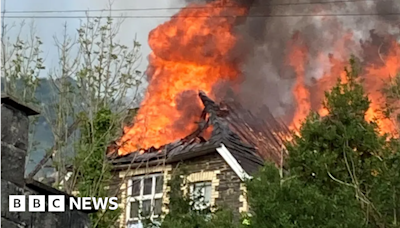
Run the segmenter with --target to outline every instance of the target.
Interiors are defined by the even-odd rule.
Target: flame
[[[243,16],[247,13],[247,9],[225,0],[221,0],[202,5],[195,4],[185,7],[167,22],[159,26],[149,34],[149,42],[152,52],[149,57],[149,67],[147,72],[149,83],[146,94],[136,118],[134,125],[125,127],[124,134],[118,143],[120,155],[130,153],[141,148],[160,147],[166,144],[184,137],[196,129],[195,122],[201,114],[201,103],[196,94],[200,89],[215,99],[213,87],[222,81],[234,81],[239,79],[240,74],[239,63],[229,58],[229,54],[237,43],[238,38],[233,34],[232,30],[237,18],[224,16],[229,15]],[[226,5],[230,7],[220,7]]]
[[[346,47],[350,45],[357,45],[352,41],[353,35],[350,31],[341,39],[336,42],[333,48],[336,54],[331,54],[328,56],[329,60],[330,68],[329,72],[325,72],[322,77],[318,80],[317,84],[319,88],[319,94],[317,95],[318,99],[318,103],[319,107],[318,112],[320,116],[325,116],[329,114],[329,112],[322,104],[321,100],[323,100],[325,95],[324,92],[329,90],[331,86],[335,83],[339,76],[341,83],[346,83],[347,81],[346,73],[344,69],[349,60],[340,58],[337,54],[342,55],[348,56],[351,54],[347,51]],[[325,63],[325,60],[321,54],[317,62],[321,65]]]
[[[340,78],[342,83],[346,83],[346,74],[344,70],[347,60],[343,60],[334,55],[330,54],[327,59],[325,54],[319,53],[317,60],[318,65],[322,66],[323,65],[330,64],[330,72],[324,72],[322,77],[317,81],[316,102],[313,102],[312,95],[309,86],[306,85],[306,73],[305,69],[309,62],[309,55],[307,46],[302,41],[301,35],[299,32],[294,35],[292,41],[287,45],[290,51],[288,55],[289,60],[287,65],[292,66],[296,75],[296,80],[292,93],[293,91],[294,98],[296,102],[296,110],[292,119],[292,121],[289,127],[292,131],[298,132],[301,124],[308,115],[311,110],[316,110],[321,116],[325,116],[328,114],[328,110],[322,106],[322,101],[324,97],[324,92],[330,89],[335,82],[338,75]],[[346,45],[351,42],[353,36],[351,32],[349,32],[342,39],[335,43],[334,48],[335,52],[343,54],[346,53]]]
[[[248,8],[237,4],[235,0],[216,0],[205,4],[192,4],[184,8],[168,21],[154,29],[149,35],[149,42],[152,52],[149,56],[149,66],[147,72],[149,84],[144,98],[133,125],[124,127],[124,134],[117,143],[119,155],[127,154],[138,150],[142,152],[151,147],[159,148],[164,145],[187,136],[197,128],[196,122],[202,110],[202,105],[197,95],[199,89],[205,92],[213,99],[217,99],[215,87],[224,82],[231,82],[236,86],[241,79],[240,60],[233,58],[231,54],[235,48],[240,38],[232,31],[238,22],[237,17],[247,16]],[[360,46],[355,41],[352,31],[347,31],[343,37],[332,43],[332,50],[328,53],[322,51],[312,60],[309,50],[300,33],[296,33],[287,45],[286,65],[292,68],[296,76],[292,91],[296,108],[289,128],[296,131],[311,110],[317,111],[321,116],[329,115],[328,111],[321,104],[324,98],[324,91],[329,90],[336,82],[339,77],[343,83],[347,82],[344,69],[352,52],[349,47]],[[386,82],[400,70],[399,44],[391,38],[389,51],[382,53],[368,53],[369,56],[378,56],[361,59],[364,69],[361,73],[361,77],[365,79],[364,84],[366,90],[371,101],[371,107],[366,114],[366,120],[370,121],[377,118],[377,122],[382,133],[389,133],[396,134],[396,125],[389,119],[385,119],[378,110],[385,100],[381,90]],[[311,62],[318,64],[323,70],[314,81],[310,80],[308,75]],[[209,127],[203,136],[207,138],[211,133]],[[330,16],[321,20],[326,21],[331,20]],[[339,29],[341,25],[337,23],[335,28]]]
[[[394,77],[400,70],[400,44],[394,40],[389,41],[389,51],[385,57],[380,53],[376,53],[379,57],[380,63],[371,63],[366,67],[366,71],[364,76],[365,80],[365,87],[369,94],[369,98],[371,102],[370,108],[366,114],[366,120],[371,121],[375,119],[382,133],[391,133],[395,135],[393,136],[398,136],[398,132],[396,130],[396,126],[394,118],[384,118],[384,115],[379,111],[382,107],[386,100],[382,93],[382,90],[387,84],[391,77]],[[397,113],[392,114],[396,115]]]
[[[368,59],[362,62],[364,69],[360,75],[364,80],[363,85],[368,96],[371,102],[369,110],[366,112],[365,119],[368,121],[375,121],[378,125],[381,134],[388,133],[394,137],[398,137],[397,127],[394,120],[398,113],[394,113],[390,118],[385,117],[381,111],[386,101],[385,97],[382,91],[391,78],[395,76],[400,70],[400,44],[392,38],[385,44],[389,45],[388,52],[384,54],[380,53],[368,53],[368,55],[375,55],[378,57],[372,60]],[[290,57],[293,61],[289,64],[295,69],[296,77],[296,86],[294,87],[293,94],[297,102],[296,110],[290,126],[291,130],[297,130],[302,122],[313,108],[310,109],[311,97],[310,91],[304,83],[304,70],[307,59],[304,59],[307,53],[303,53],[308,49],[305,47],[301,47],[302,52],[299,56],[300,48],[292,52]],[[321,104],[324,97],[323,92],[330,89],[336,82],[339,77],[342,83],[346,83],[346,74],[344,70],[348,63],[348,61],[340,56],[350,56],[346,51],[346,43],[350,42],[355,45],[352,41],[352,34],[348,33],[342,40],[338,40],[334,46],[334,54],[329,55],[329,60],[330,68],[328,72],[324,72],[322,76],[316,83],[318,104]],[[321,106],[314,108],[322,117],[328,115],[328,110]],[[319,59],[320,65],[325,64],[325,56],[321,54]]]
[[[300,128],[301,123],[308,114],[311,108],[310,98],[310,94],[308,90],[305,85],[305,67],[307,59],[307,54],[308,52],[307,47],[301,44],[301,40],[297,33],[294,37],[293,42],[289,42],[289,46],[290,52],[288,60],[288,64],[293,67],[297,77],[296,82],[293,89],[293,93],[297,104],[297,109],[295,113],[292,121],[292,125],[290,126],[291,130],[296,130]]]

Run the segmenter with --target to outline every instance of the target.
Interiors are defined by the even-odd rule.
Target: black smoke
[[[334,3],[330,0],[321,4],[321,0],[303,1],[304,4],[295,3],[290,5],[290,1],[256,0],[237,0],[240,4],[244,4],[249,8],[248,17],[237,25],[235,29],[240,41],[232,54],[243,58],[242,67],[243,79],[241,83],[239,97],[244,106],[251,110],[257,111],[264,105],[268,106],[274,115],[280,116],[292,113],[296,105],[293,99],[292,88],[295,82],[295,75],[292,67],[287,64],[288,44],[296,32],[301,34],[303,44],[307,47],[308,62],[306,69],[306,84],[311,87],[315,87],[315,82],[326,71],[330,69],[329,60],[332,56],[346,61],[353,54],[366,58],[362,43],[371,41],[371,34],[382,36],[389,34],[399,36],[400,22],[400,17],[392,14],[400,12],[400,0],[390,0],[343,2]],[[349,33],[353,34],[352,41],[343,43],[344,49],[341,53],[336,53],[334,45]],[[186,3],[201,2],[207,2],[198,0],[187,0]]]

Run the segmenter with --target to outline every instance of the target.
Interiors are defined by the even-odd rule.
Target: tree
[[[388,143],[385,136],[380,136],[378,127],[375,122],[367,122],[364,117],[369,107],[369,100],[365,94],[358,75],[359,70],[354,60],[350,60],[350,69],[346,69],[347,77],[347,83],[343,83],[339,80],[332,90],[326,93],[324,105],[330,114],[325,117],[321,117],[315,113],[310,114],[300,129],[300,136],[294,136],[294,142],[286,144],[290,155],[287,159],[288,175],[280,176],[278,171],[273,165],[269,164],[248,184],[248,192],[252,209],[251,226],[258,227],[398,227],[400,190],[399,177],[400,170],[398,154],[392,152],[398,150],[394,143]]]
[[[400,131],[400,80],[400,73],[395,76],[395,77],[391,79],[387,85],[383,90],[384,93],[386,97],[386,101],[384,109],[386,111],[385,113],[387,117],[395,117],[397,121],[397,128],[399,133]]]
[[[52,165],[57,174],[54,186],[70,194],[78,192],[83,196],[103,197],[109,194],[107,190],[111,176],[110,167],[105,157],[108,144],[119,136],[117,129],[121,129],[121,125],[128,115],[133,118],[129,112],[129,108],[138,101],[139,86],[143,78],[143,73],[137,69],[141,58],[140,45],[135,39],[130,47],[115,40],[122,21],[114,21],[111,17],[101,18],[94,18],[88,17],[87,21],[83,22],[78,30],[75,38],[67,33],[67,25],[64,26],[64,34],[54,37],[55,44],[58,50],[58,64],[47,71],[47,79],[40,78],[44,65],[41,55],[41,40],[31,32],[29,42],[23,41],[19,35],[14,43],[3,34],[2,39],[2,86],[8,93],[16,94],[26,102],[41,104],[41,117],[50,127],[54,140],[47,150],[45,156],[27,177],[32,179],[46,165]],[[118,211],[101,211],[92,216],[93,227],[112,227],[117,219]],[[45,84],[50,96],[44,98],[35,93],[42,84]],[[72,174],[66,169],[72,166],[73,170]],[[3,25],[4,32],[7,26]]]
[[[37,90],[40,85],[40,79],[39,77],[45,68],[41,50],[42,44],[40,37],[36,36],[35,24],[32,22],[28,28],[29,32],[26,37],[23,37],[22,32],[27,27],[24,20],[19,26],[19,30],[16,37],[13,40],[9,35],[10,30],[15,29],[15,25],[10,26],[2,23],[1,46],[1,84],[2,92],[15,97],[19,99],[20,101],[37,107],[40,102],[37,98]],[[34,138],[36,128],[32,127],[29,130],[29,139],[28,152],[37,149],[39,143]],[[33,116],[29,118],[30,126],[36,126],[40,117],[36,116]],[[27,162],[31,159],[28,157]]]
[[[273,164],[267,164],[252,182],[248,184],[249,203],[251,207],[250,227],[269,227],[273,228],[310,227],[363,227],[363,215],[357,203],[354,199],[354,195],[352,189],[348,187],[337,188],[335,196],[327,194],[316,186],[302,181],[292,176],[288,176],[283,179],[280,178],[278,170]],[[342,221],[346,221],[344,225]]]
[[[70,75],[75,73],[76,86],[67,85],[65,91],[73,95],[74,99],[63,96],[67,101],[75,100],[79,105],[72,113],[73,122],[79,121],[79,132],[76,136],[75,147],[75,155],[71,162],[65,159],[65,154],[58,154],[58,162],[56,167],[61,177],[64,173],[65,163],[73,163],[73,174],[64,188],[78,191],[81,196],[103,197],[110,196],[108,189],[111,179],[111,168],[106,158],[106,150],[109,143],[118,137],[121,124],[126,117],[129,108],[136,99],[137,92],[142,78],[142,73],[136,69],[137,63],[140,58],[139,48],[140,44],[134,40],[132,49],[115,41],[114,41],[121,22],[115,22],[110,17],[102,19],[103,18],[90,19],[78,29],[78,38],[76,44],[79,51],[76,58],[59,58],[63,62],[67,62],[69,66],[76,66],[74,61],[79,60],[77,68],[62,68],[60,76],[55,80],[59,80],[59,92],[63,91],[63,81],[68,81]],[[97,228],[114,227],[119,216],[119,211],[105,210],[92,215],[92,226]],[[125,102],[129,89],[136,89],[131,101]],[[68,109],[61,107],[58,113],[68,113]],[[62,51],[68,46],[60,45]],[[69,73],[66,69],[70,69]]]
[[[56,113],[48,116],[48,122],[52,123],[52,130],[55,137],[56,144],[48,153],[48,157],[53,153],[53,163],[58,173],[59,179],[58,184],[66,174],[65,166],[71,163],[74,152],[74,148],[68,145],[79,139],[79,118],[83,113],[91,121],[99,110],[106,106],[121,118],[114,120],[116,124],[121,124],[133,102],[137,102],[139,86],[143,77],[142,72],[137,69],[140,58],[140,44],[134,40],[132,48],[117,42],[115,39],[122,21],[113,21],[112,17],[100,18],[88,18],[77,31],[77,39],[73,38],[66,33],[67,29],[65,24],[65,31],[61,38],[55,36],[54,40],[59,50],[59,62],[58,67],[52,70],[49,75],[52,81],[56,95],[47,109]],[[129,91],[132,92],[131,100],[125,101]],[[66,186],[68,191],[72,190],[74,186]]]
[[[93,120],[89,120],[87,116],[83,116],[81,117],[83,124],[80,129],[81,130],[81,134],[78,151],[74,164],[76,168],[77,188],[81,197],[107,197],[110,196],[106,187],[110,184],[112,178],[111,171],[111,164],[107,163],[104,156],[106,147],[108,146],[108,142],[115,136],[119,126],[114,124],[114,120],[115,116],[110,109],[105,107],[99,110]],[[118,218],[121,210],[105,210],[91,215],[93,227],[104,228],[113,227],[117,218]]]
[[[41,71],[45,69],[41,48],[42,42],[40,38],[36,36],[36,33],[34,23],[30,24],[30,33],[26,39],[22,38],[21,31],[26,27],[23,21],[20,25],[20,30],[16,38],[13,40],[9,37],[7,33],[13,26],[9,27],[3,23],[2,28],[2,50],[1,59],[2,82],[3,92],[4,92],[19,98],[23,102],[37,104],[37,100],[35,94],[37,88],[39,84],[39,78]]]

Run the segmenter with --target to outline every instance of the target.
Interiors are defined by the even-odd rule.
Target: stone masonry
[[[231,168],[223,159],[218,153],[212,153],[212,154],[204,156],[189,160],[184,161],[184,167],[192,173],[198,173],[212,171],[220,171],[216,176],[218,180],[218,185],[213,191],[219,193],[215,200],[215,205],[226,208],[227,207],[231,209],[239,217],[239,209],[243,206],[243,202],[240,202],[240,198],[242,194],[241,189],[241,180]]]
[[[170,190],[166,183],[171,179],[172,172],[175,172],[177,167],[183,167],[189,172],[187,177],[189,182],[204,181],[211,181],[212,183],[213,190],[211,202],[216,206],[224,208],[228,208],[232,210],[236,218],[240,218],[240,213],[247,212],[247,200],[244,194],[245,189],[244,184],[232,169],[216,151],[213,153],[182,161],[183,162],[173,163],[168,165],[152,166],[143,165],[143,167],[137,167],[126,170],[115,171],[113,183],[110,188],[114,194],[118,195],[118,198],[123,200],[122,204],[120,207],[123,211],[123,212],[120,218],[120,227],[124,227],[126,211],[124,211],[126,202],[124,200],[126,198],[126,187],[128,177],[144,174],[149,174],[157,172],[164,172],[164,192],[163,203],[168,203],[168,193]],[[168,212],[167,208],[163,205],[163,214]]]
[[[2,94],[1,99],[1,179],[1,225],[5,228],[88,228],[90,224],[88,214],[83,212],[75,211],[69,211],[56,213],[46,212],[37,213],[23,212],[9,212],[9,195],[24,195],[37,194],[41,195],[52,194],[60,194],[61,192],[48,186],[42,187],[31,183],[30,186],[36,186],[34,190],[27,184],[24,178],[25,166],[25,161],[28,148],[29,116],[39,114],[37,111],[21,103],[16,99],[10,96]]]

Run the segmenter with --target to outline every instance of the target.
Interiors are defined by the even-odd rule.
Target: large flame
[[[192,4],[184,8],[169,21],[159,26],[150,33],[149,42],[152,52],[149,57],[149,67],[147,73],[149,84],[144,100],[132,126],[125,126],[124,134],[118,142],[120,155],[152,147],[157,148],[186,136],[194,130],[202,108],[196,92],[202,90],[214,99],[218,98],[214,91],[215,86],[222,82],[237,82],[241,78],[240,61],[232,57],[239,38],[233,31],[239,17],[245,16],[248,12],[247,8],[240,5],[236,5],[235,0],[216,0],[206,4]],[[292,91],[296,107],[290,127],[296,131],[311,110],[317,111],[323,116],[329,112],[321,106],[324,97],[324,91],[329,90],[339,77],[345,82],[345,74],[344,69],[353,50],[348,47],[362,46],[356,42],[351,31],[340,31],[346,35],[332,43],[330,53],[322,49],[317,56],[312,59],[307,44],[303,42],[301,32],[296,33],[286,47],[286,65],[293,69],[296,76]],[[385,44],[390,45],[385,52],[379,52],[380,48],[373,45],[376,52],[367,53],[368,58],[361,56],[362,64],[364,69],[361,73],[364,80],[365,88],[371,101],[371,106],[366,115],[366,120],[376,119],[382,133],[396,133],[395,124],[389,119],[385,119],[379,111],[385,101],[381,91],[388,80],[400,70],[400,62],[399,43],[391,37]],[[315,81],[310,81],[308,75],[311,61],[322,67],[323,71],[318,73]],[[326,21],[332,19],[322,18]],[[340,29],[339,25],[334,29]]]
[[[395,136],[398,136],[397,128],[394,120],[397,113],[396,111],[391,118],[386,118],[380,110],[381,110],[386,101],[385,97],[382,92],[382,90],[387,84],[391,77],[395,77],[400,71],[400,45],[396,40],[392,39],[388,43],[388,47],[389,51],[385,55],[379,54],[380,48],[378,48],[378,52],[376,54],[378,57],[378,62],[373,62],[368,64],[365,70],[364,76],[365,80],[365,87],[369,94],[369,98],[371,102],[370,108],[366,114],[366,119],[370,121],[376,119],[378,125],[382,133],[391,133]]]
[[[212,97],[214,96],[213,87],[223,81],[233,81],[239,78],[240,73],[239,64],[229,57],[230,52],[236,46],[237,38],[231,33],[236,21],[236,17],[228,17],[223,15],[232,15],[243,16],[246,12],[246,8],[234,5],[225,0],[221,0],[203,5],[194,4],[184,8],[169,21],[159,26],[149,34],[149,44],[153,52],[150,54],[149,61],[150,65],[148,69],[149,86],[145,97],[137,116],[133,127],[125,127],[123,136],[119,142],[120,146],[119,154],[129,153],[141,148],[159,147],[186,136],[196,128],[195,122],[201,113],[200,102],[196,95],[198,90],[202,90]],[[224,3],[230,7],[221,7]]]
[[[311,109],[310,97],[310,93],[305,84],[305,73],[306,75],[305,69],[307,62],[307,58],[308,50],[306,46],[302,43],[301,36],[300,38],[298,33],[294,36],[293,41],[288,44],[289,51],[288,60],[288,64],[293,67],[297,77],[297,79],[293,89],[293,94],[295,94],[294,98],[296,99],[297,109],[294,115],[291,126],[293,130],[297,130],[300,127],[301,123],[308,114]]]
[[[378,51],[366,53],[369,55],[375,55],[376,58],[365,59],[361,62],[364,67],[361,73],[365,90],[371,103],[370,107],[366,114],[365,119],[368,121],[376,121],[382,134],[387,133],[398,138],[397,128],[394,120],[397,113],[395,113],[389,118],[384,115],[382,110],[386,101],[385,96],[382,92],[390,79],[400,72],[400,44],[391,36],[387,42],[380,45],[386,45],[387,53],[379,53],[380,46],[371,48]],[[294,87],[293,92],[297,106],[293,120],[290,126],[291,129],[297,131],[301,123],[313,108],[309,108],[311,105],[312,96],[309,91],[304,82],[304,70],[307,60],[307,50],[304,46],[294,45],[290,54],[292,60],[289,65],[294,68],[296,75],[296,83]],[[334,55],[349,56],[350,53],[346,52],[344,44],[352,40],[352,34],[350,33],[341,40],[338,40],[334,47],[334,54],[330,55],[329,63],[330,65],[330,71],[324,73],[322,77],[316,82],[317,88],[316,99],[320,105],[323,99],[323,91],[329,90],[340,76],[342,83],[346,83],[346,74],[344,69],[347,65],[348,61],[337,57]],[[322,116],[328,115],[328,111],[321,106],[318,108],[313,107]]]

